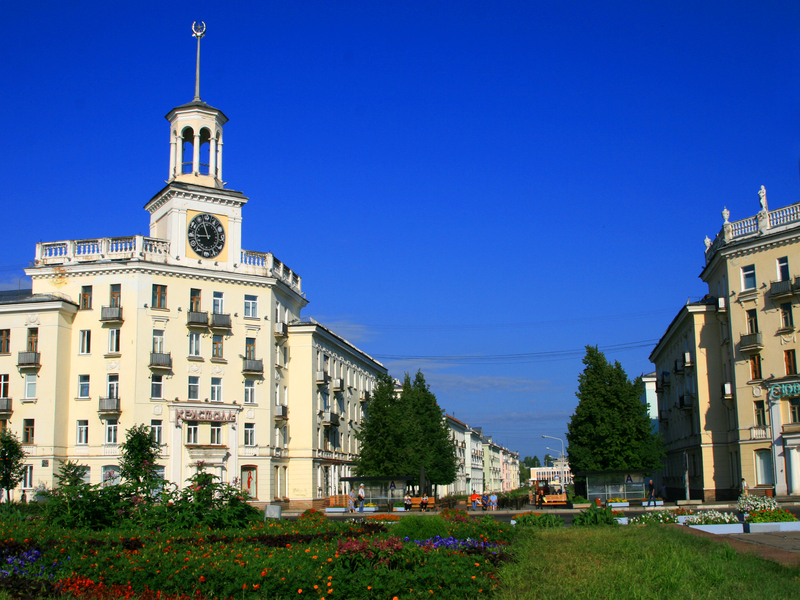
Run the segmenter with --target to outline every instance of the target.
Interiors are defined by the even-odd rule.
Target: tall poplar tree
[[[454,481],[457,475],[457,459],[455,447],[444,419],[444,415],[420,370],[413,380],[406,374],[401,393],[396,396],[393,381],[389,375],[379,375],[371,398],[366,402],[364,420],[356,436],[360,443],[359,457],[355,459],[355,470],[358,476],[418,476],[421,468],[425,469],[425,478],[433,484],[445,485]]]
[[[579,402],[568,426],[568,455],[571,471],[576,472],[584,471],[629,470],[650,471],[660,469],[664,451],[660,434],[653,432],[646,408],[640,401],[643,388],[639,379],[631,383],[619,362],[610,364],[597,347],[587,346],[583,362],[586,368],[580,375],[577,395]]]

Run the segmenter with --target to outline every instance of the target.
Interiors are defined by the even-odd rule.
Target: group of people
[[[470,501],[472,506],[472,510],[478,510],[479,505],[484,510],[497,511],[498,499],[496,493],[492,492],[489,496],[485,491],[481,496],[474,490],[470,497]]]
[[[356,500],[358,503],[358,512],[364,512],[365,494],[364,484],[361,484],[357,492],[352,487],[348,495],[348,510],[351,514],[356,512]]]
[[[426,512],[428,507],[429,499],[427,493],[423,493],[419,505],[422,512]],[[409,493],[407,492],[404,498],[404,508],[407,512],[412,510],[412,499]]]

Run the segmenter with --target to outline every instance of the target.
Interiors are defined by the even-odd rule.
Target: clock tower
[[[232,269],[240,262],[241,244],[241,208],[248,200],[239,192],[225,189],[222,172],[223,127],[228,120],[224,113],[202,101],[200,95],[200,41],[205,33],[205,24],[194,23],[192,29],[197,41],[197,52],[195,94],[192,101],[171,110],[166,116],[170,126],[169,176],[165,187],[144,206],[150,213],[150,237],[170,240],[170,253],[179,259],[185,257],[189,263],[196,261],[205,265]]]

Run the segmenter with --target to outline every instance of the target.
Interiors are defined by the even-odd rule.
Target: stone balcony
[[[173,255],[170,250],[182,252],[182,249],[170,249],[170,242],[166,240],[138,235],[135,236],[44,242],[36,244],[35,267],[72,265],[96,262],[135,260],[165,264],[188,266],[185,257]],[[275,278],[303,297],[301,277],[280,261],[273,254],[241,250],[237,262],[233,264],[233,273]],[[213,264],[213,269],[230,271],[230,266]]]

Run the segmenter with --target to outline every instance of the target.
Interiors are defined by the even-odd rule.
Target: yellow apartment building
[[[269,253],[243,249],[242,214],[248,199],[240,192],[227,189],[222,179],[223,131],[227,116],[200,100],[198,83],[194,100],[168,112],[170,146],[168,183],[143,206],[149,215],[149,235],[37,243],[34,264],[25,271],[32,278],[32,295],[0,299],[0,424],[20,435],[28,454],[23,490],[52,486],[60,461],[72,459],[86,466],[87,482],[113,481],[118,473],[119,445],[133,424],[147,424],[162,445],[163,458],[159,466],[164,478],[181,486],[195,471],[199,460],[223,481],[238,482],[254,499],[310,504],[313,499],[345,492],[339,478],[349,475],[358,448],[354,436],[376,375],[387,371],[382,365],[329,329],[300,315],[307,302],[300,275]]]
[[[728,209],[722,210],[723,226],[714,239],[706,238],[705,265],[699,277],[708,285],[708,294],[702,302],[686,304],[651,355],[659,378],[660,423],[666,436],[668,456],[665,477],[671,492],[677,492],[684,477],[683,451],[688,456],[689,485],[693,497],[721,499],[739,494],[742,478],[751,492],[781,496],[800,496],[800,378],[797,366],[797,331],[794,314],[800,295],[800,203],[769,211],[765,187],[759,191],[760,209],[756,215],[732,222]]]

